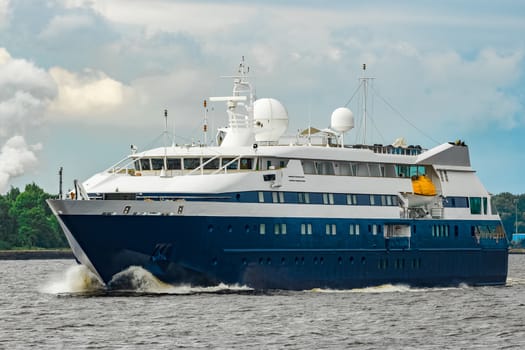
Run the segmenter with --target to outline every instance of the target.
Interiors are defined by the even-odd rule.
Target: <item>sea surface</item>
[[[131,268],[120,275],[126,290],[106,292],[83,267],[70,260],[0,261],[0,349],[210,349],[508,349],[525,349],[525,255],[511,255],[507,285],[496,287],[471,287],[418,289],[391,285],[363,289],[340,291],[326,290],[257,292],[241,286],[220,286],[209,288],[164,285],[140,268]]]

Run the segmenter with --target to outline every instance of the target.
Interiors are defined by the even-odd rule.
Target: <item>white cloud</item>
[[[71,72],[59,67],[53,67],[49,72],[58,86],[58,97],[50,104],[50,112],[57,116],[69,118],[82,117],[89,116],[95,118],[105,115],[105,113],[113,111],[124,103],[126,95],[126,86],[120,82],[111,78],[102,72],[88,69],[79,74]]]
[[[13,59],[8,52],[4,48],[0,48],[0,137],[23,132],[28,126],[40,123],[45,113],[46,108],[50,101],[56,95],[56,87],[52,79],[46,71],[37,67],[32,63],[23,59]]]
[[[0,47],[0,64],[5,64],[9,61],[10,61],[12,57],[6,49],[2,47]]]
[[[0,0],[0,29],[8,23],[9,9],[9,0]]]
[[[256,65],[260,71],[268,72],[272,72],[274,69],[278,59],[278,54],[273,47],[267,44],[255,44],[251,51],[251,56],[255,61]]]
[[[202,102],[212,90],[214,79],[210,79],[210,75],[203,71],[192,69],[185,69],[181,70],[176,70],[160,75],[153,75],[137,79],[131,83],[134,93],[137,98],[132,105],[128,106],[125,114],[131,117],[133,122],[145,125],[157,125],[162,126],[163,119],[161,117],[163,109],[168,109],[170,118],[176,124],[177,128],[186,127],[195,127],[200,125],[203,117]],[[151,120],[158,121],[158,124],[153,124]]]
[[[51,38],[59,36],[72,31],[81,29],[88,28],[94,25],[94,22],[92,18],[86,15],[74,14],[68,15],[59,15],[53,18],[40,34],[41,37],[46,38]]]
[[[161,31],[172,32],[188,32],[199,36],[228,31],[228,29],[243,23],[248,23],[250,17],[256,13],[257,7],[247,6],[243,4],[227,4],[207,3],[177,2],[158,0],[151,0],[146,3],[139,1],[115,0],[110,2],[93,0],[91,6],[107,18],[117,23],[143,26],[151,34]]]
[[[0,191],[3,191],[13,177],[21,176],[28,170],[32,169],[36,166],[37,160],[35,152],[41,149],[41,144],[28,145],[23,135],[26,129],[42,122],[47,106],[56,93],[56,88],[53,81],[46,71],[23,59],[12,58],[8,51],[4,48],[0,48],[0,143],[1,147],[0,152]],[[7,138],[5,142],[1,141]]]
[[[42,147],[40,144],[28,145],[23,136],[18,135],[10,138],[3,146],[0,151],[0,192],[5,191],[9,181],[11,178],[19,176],[36,166],[38,162],[35,152],[40,150]]]

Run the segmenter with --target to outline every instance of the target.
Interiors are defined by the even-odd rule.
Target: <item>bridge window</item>
[[[470,210],[471,214],[481,214],[481,197],[471,197],[469,198]]]
[[[194,169],[200,166],[200,158],[184,158],[183,162],[184,166],[184,169],[189,170]]]
[[[161,170],[164,166],[164,159],[160,158],[152,158],[151,160],[152,170]]]
[[[238,166],[238,160],[234,161],[232,160],[235,158],[223,158],[222,161],[222,166],[224,166],[229,163],[230,163],[227,167],[227,169],[232,170],[237,170]]]
[[[205,169],[219,169],[220,161],[220,159],[219,158],[215,158],[211,160],[209,159],[211,158],[204,158],[203,161],[204,166],[202,167]]]
[[[252,169],[253,159],[251,158],[241,158],[240,163],[240,169],[243,170],[250,170]]]
[[[171,158],[167,159],[167,164],[168,170],[180,170],[181,168],[181,159],[179,158]]]
[[[150,159],[148,158],[146,159],[140,159],[141,168],[143,171],[146,170],[151,170]]]

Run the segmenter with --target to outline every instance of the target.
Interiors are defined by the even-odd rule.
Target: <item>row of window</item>
[[[421,269],[421,258],[408,259],[408,265],[405,258],[397,258],[393,259],[385,258],[379,258],[377,264],[377,268],[383,270],[389,269],[390,267],[394,269],[404,269],[408,267],[414,269]],[[289,262],[298,265],[304,265],[309,262],[303,257],[295,256],[294,259],[289,259],[282,257],[276,261],[269,257],[259,257],[256,261],[261,265],[270,265],[273,263],[284,265]],[[367,259],[363,255],[360,259],[356,259],[352,256],[344,258],[340,255],[337,259],[337,263],[340,265],[347,263],[351,265],[355,264],[357,262],[364,265]],[[315,256],[311,258],[311,262],[315,265],[325,263],[325,258],[322,256]],[[248,258],[242,258],[240,262],[244,265],[248,264]],[[218,264],[218,259],[213,257],[212,262],[213,266]]]
[[[505,239],[505,234],[502,225],[478,225],[476,226],[471,226],[471,236],[485,239]],[[288,225],[285,223],[278,223],[270,224],[260,223],[258,226],[254,225],[253,230],[258,232],[261,236],[272,232],[276,235],[286,235],[288,232]],[[443,224],[431,225],[431,235],[436,238],[449,237],[452,235],[457,238],[459,235],[459,227],[456,225],[453,226],[453,233],[450,232],[450,226]],[[343,233],[353,236],[359,236],[361,232],[361,224],[349,224]],[[374,235],[383,234],[383,225],[379,224],[367,224],[368,233]],[[331,236],[337,235],[338,227],[340,230],[342,225],[332,224],[325,224],[324,226],[326,235]],[[301,235],[313,235],[313,227],[312,223],[301,223],[299,231]],[[410,233],[401,233],[394,235],[387,235],[390,237],[411,237]],[[252,230],[251,226],[247,224],[244,228],[247,234]],[[227,231],[233,233],[233,226],[228,224]],[[210,233],[214,231],[214,226],[209,224],[208,229]],[[384,226],[390,228],[395,227],[395,225],[386,225]],[[415,234],[415,225],[413,228]]]
[[[364,264],[366,263],[366,259],[364,256],[359,259],[355,259],[352,255],[347,259],[342,258],[340,255],[337,259],[338,264],[342,265],[346,262],[352,265],[357,262]],[[293,260],[289,259],[296,265],[304,265],[308,262],[303,255],[302,257],[297,256]],[[258,263],[261,265],[271,265],[273,262],[270,257],[264,258],[259,256]],[[325,258],[321,256],[321,257],[314,256],[311,260],[313,264],[325,264]],[[277,260],[278,264],[279,262],[283,265],[289,261],[285,257],[281,257],[280,261]],[[243,265],[248,265],[248,259],[243,257],[241,261]],[[215,265],[219,262],[217,258],[212,259],[212,264]]]
[[[424,166],[387,164],[379,163],[355,162],[332,161],[320,160],[303,160],[301,162],[304,174],[315,175],[332,175],[349,176],[372,177],[404,177],[409,178],[413,176],[426,175],[426,170]]]
[[[276,235],[285,235],[287,232],[287,224],[283,223],[274,223],[273,226],[273,233]],[[301,235],[312,235],[313,232],[311,223],[302,223],[300,227],[300,231]],[[382,234],[382,225],[376,224],[368,225],[368,232],[373,235]],[[325,235],[337,235],[337,224],[325,224]],[[360,235],[360,224],[350,224],[347,231],[349,235]],[[267,233],[267,226],[264,222],[259,225],[259,234],[264,235]],[[247,233],[250,230],[249,225],[246,225],[245,229]],[[232,232],[231,224],[228,227],[228,231]]]
[[[223,158],[219,157],[215,158],[171,158],[142,158],[134,161],[134,167],[136,171],[160,170],[166,167],[169,170],[192,170],[198,168],[202,165],[203,169],[210,170],[216,170],[225,167],[234,170],[238,169],[245,170],[253,170],[254,158]]]
[[[405,260],[404,258],[395,258],[397,259],[392,259],[392,267],[395,269],[405,269],[406,265]],[[382,258],[378,260],[378,268],[381,269],[385,270],[389,268],[390,262],[389,264],[389,259],[385,258]],[[410,267],[413,269],[417,269],[421,268],[421,258],[414,258],[408,261],[410,261]]]
[[[474,215],[482,214],[487,215],[489,206],[488,197],[468,197],[450,196],[452,197],[447,197],[443,199],[443,206],[447,208],[470,208],[470,213]]]
[[[289,159],[225,156],[227,157],[167,157],[141,158],[133,160],[133,166],[135,171],[159,171],[163,169],[180,171],[197,169],[201,167],[205,170],[217,170],[223,168],[230,170],[269,170],[279,168],[283,168],[287,166]],[[350,176],[373,177],[409,177],[420,175],[425,175],[426,171],[423,166],[359,162],[331,161],[321,160],[301,160],[304,174],[317,175],[329,175]]]
[[[433,225],[432,228],[432,237],[449,237],[449,225]],[[458,231],[458,225],[454,226],[454,237],[458,237],[459,232]]]
[[[398,197],[395,195],[359,194],[324,193],[292,192],[272,191],[274,192],[264,191],[259,191],[257,196],[259,203],[263,203],[267,202],[272,203],[286,203],[315,204],[338,205],[352,205],[375,206],[398,206]]]

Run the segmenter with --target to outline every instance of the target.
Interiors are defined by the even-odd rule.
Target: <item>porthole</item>
[[[286,260],[283,256],[281,259],[281,264],[283,264],[284,265],[286,261]]]
[[[245,232],[248,233],[250,232],[250,225],[245,225]]]
[[[341,264],[343,263],[343,261],[342,257],[338,257],[338,263]]]
[[[247,265],[247,259],[245,258],[242,259],[242,264],[245,265]]]
[[[214,228],[213,225],[209,225],[208,228],[208,230],[210,233],[213,232]]]
[[[364,264],[366,263],[366,259],[363,255],[363,257],[361,257],[361,263]]]
[[[216,257],[215,256],[212,260],[212,265],[216,266],[218,263],[218,261]]]
[[[354,262],[354,258],[352,255],[349,259],[350,264],[353,264]]]
[[[227,229],[229,233],[230,232],[231,233],[233,229],[232,226],[233,225],[228,225]]]

